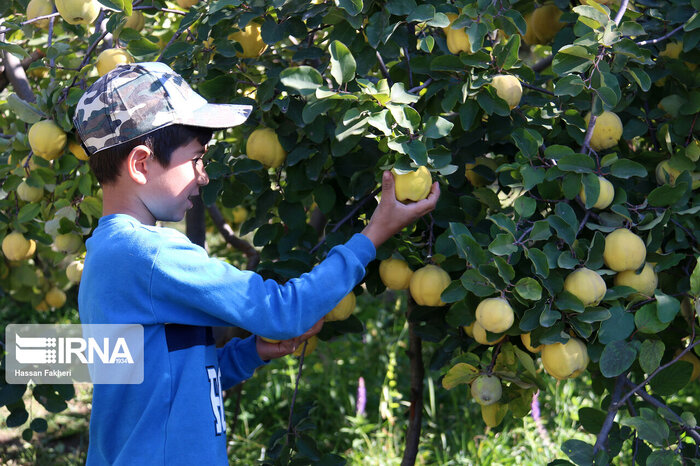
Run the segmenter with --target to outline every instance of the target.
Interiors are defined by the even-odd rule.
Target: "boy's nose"
[[[208,184],[209,180],[208,173],[207,173],[205,168],[203,166],[200,170],[199,176],[197,181],[200,186],[204,186]]]

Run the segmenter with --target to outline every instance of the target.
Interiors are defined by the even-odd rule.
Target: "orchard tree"
[[[700,21],[698,0],[548,2],[489,0],[344,0],[307,2],[303,0],[179,0],[175,3],[153,0],[11,0],[1,5],[0,44],[4,74],[0,76],[1,234],[4,258],[0,270],[7,322],[74,322],[83,240],[96,225],[101,211],[100,190],[75,139],[71,118],[78,99],[95,78],[123,62],[160,60],[170,65],[211,102],[254,104],[254,112],[245,125],[220,133],[208,153],[210,183],[202,191],[202,201],[223,237],[248,256],[248,268],[280,281],[301,275],[322,259],[329,249],[362,229],[376,205],[382,170],[394,170],[398,197],[408,202],[426,196],[425,186],[437,179],[443,191],[437,209],[380,248],[356,294],[407,289],[411,384],[404,464],[414,463],[420,437],[425,356],[431,369],[443,371],[443,389],[466,390],[464,403],[480,403],[485,424],[496,429],[505,416],[524,417],[547,376],[562,380],[589,373],[598,406],[579,410],[580,425],[595,441],[568,440],[560,447],[574,464],[606,464],[620,456],[622,464],[689,464],[699,456],[698,404],[670,403],[669,397],[698,382],[699,200]],[[315,455],[300,415],[288,430],[272,435],[267,462],[310,461]],[[28,418],[21,397],[27,387],[1,386],[0,403],[10,408],[9,426],[22,426]],[[362,331],[362,322],[352,316],[325,324],[318,350],[342,333]],[[32,394],[51,410],[61,410],[71,391],[57,386],[36,386]],[[187,223],[192,237],[202,241],[203,214]],[[25,431],[26,438],[46,425],[35,420]]]

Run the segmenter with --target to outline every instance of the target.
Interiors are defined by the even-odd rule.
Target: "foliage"
[[[87,85],[95,79],[95,52],[107,44],[122,45],[138,60],[165,60],[211,101],[255,104],[247,124],[225,132],[208,152],[210,183],[203,191],[204,203],[226,209],[243,204],[251,213],[239,229],[261,252],[260,274],[283,281],[308,271],[332,247],[360,230],[376,205],[375,195],[382,169],[427,167],[443,187],[437,210],[380,248],[377,259],[400,255],[415,269],[429,263],[439,264],[453,279],[442,295],[444,307],[417,307],[407,315],[420,339],[436,344],[429,365],[446,373],[464,363],[478,372],[497,374],[505,385],[503,399],[513,416],[527,416],[533,392],[546,389],[549,376],[537,372],[535,359],[521,347],[517,334],[531,331],[532,345],[564,343],[573,335],[587,344],[594,393],[607,403],[579,420],[596,442],[571,439],[561,446],[574,464],[608,463],[631,438],[639,464],[696,458],[699,434],[691,411],[668,410],[668,396],[688,386],[692,365],[677,361],[676,350],[694,351],[700,278],[697,237],[700,221],[697,189],[699,88],[700,22],[698,0],[624,2],[607,6],[593,2],[577,5],[556,0],[562,24],[551,44],[528,46],[521,39],[529,26],[524,18],[537,6],[532,1],[342,0],[323,2],[268,0],[201,2],[180,15],[162,1],[100,0],[106,8],[93,26],[68,25],[57,16],[47,31],[24,23],[25,0],[14,0],[1,6],[4,53],[27,58],[35,47],[43,57],[28,66],[35,103],[6,90],[0,102],[3,197],[0,201],[0,234],[19,231],[38,242],[35,256],[18,264],[0,263],[0,284],[13,302],[40,307],[45,292],[54,285],[70,288],[64,270],[73,257],[51,247],[57,235],[72,232],[88,235],[100,215],[99,188],[85,163],[66,153],[52,163],[35,157],[19,165],[30,153],[27,137],[29,125],[48,116],[70,133],[72,110]],[[626,227],[641,237],[660,280],[654,294],[637,301],[632,288],[612,286],[615,273],[604,264],[605,235]],[[472,323],[480,299],[503,296],[515,311],[515,323],[500,346],[478,345],[460,329]],[[279,169],[267,169],[245,155],[245,139],[259,126],[273,128],[288,156]],[[588,307],[562,287],[567,274],[584,265],[604,277],[608,290],[600,304]],[[622,140],[597,153],[590,146],[596,118],[585,124],[584,114],[600,115],[605,110],[617,113],[623,124]],[[257,57],[241,58],[242,46],[228,36],[255,20],[267,48]],[[498,74],[515,74],[525,88],[521,102],[512,110],[489,83]],[[471,50],[454,55],[446,48],[446,28],[465,30]],[[24,203],[13,192],[24,178],[29,185],[46,189],[41,203]],[[599,195],[598,176],[604,176],[616,190],[611,206],[602,210],[592,209]],[[362,329],[361,321],[355,318],[324,326],[323,339]],[[384,288],[374,262],[358,292],[381,293]],[[488,184],[480,187],[466,179],[464,167],[482,157],[497,163],[472,167]],[[141,32],[122,26],[132,7],[146,14],[146,26]],[[291,455],[308,460],[315,454],[300,431]],[[326,220],[323,240],[308,220],[316,211]],[[672,178],[655,171],[664,160],[679,173]],[[679,57],[664,52],[671,41],[682,44]],[[453,372],[450,377],[460,384],[472,379]]]

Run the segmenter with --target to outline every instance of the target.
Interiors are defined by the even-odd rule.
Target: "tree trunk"
[[[424,368],[422,357],[422,341],[415,333],[415,328],[416,324],[409,321],[409,346],[408,353],[410,360],[410,378],[411,382],[410,397],[410,405],[409,426],[406,435],[406,443],[401,466],[409,466],[415,464],[420,442],[423,402],[423,390]],[[408,316],[410,317],[412,312],[416,305],[414,301],[409,296],[408,307]]]

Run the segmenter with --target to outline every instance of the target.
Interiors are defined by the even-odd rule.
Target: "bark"
[[[411,382],[410,395],[410,405],[409,426],[406,435],[406,443],[401,466],[407,466],[414,465],[416,460],[420,441],[423,405],[423,390],[424,368],[422,356],[422,341],[415,333],[416,324],[409,321],[409,346],[408,353],[410,360],[410,378]],[[410,297],[408,303],[408,313],[409,317],[416,304]]]
[[[2,65],[4,68],[4,74],[18,96],[23,100],[30,102],[35,102],[36,98],[31,88],[20,59],[5,50],[0,53],[0,58],[2,58]],[[5,35],[3,32],[0,36],[0,41],[5,41]]]

